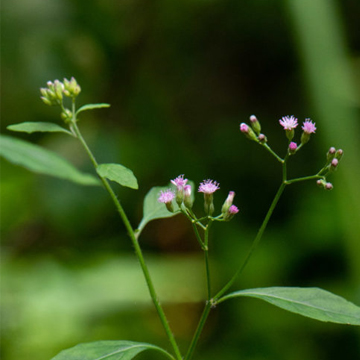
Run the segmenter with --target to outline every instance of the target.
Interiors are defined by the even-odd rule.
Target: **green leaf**
[[[360,307],[357,306],[341,297],[319,288],[278,287],[263,288],[250,289],[234,292],[221,298],[219,302],[232,298],[242,296],[259,298],[285,310],[318,320],[322,321],[353,325],[360,325]]]
[[[76,115],[77,115],[81,112],[95,109],[106,108],[110,107],[110,104],[102,103],[98,104],[88,104],[81,107],[76,111]]]
[[[97,172],[100,176],[116,182],[121,185],[127,187],[134,189],[138,189],[138,184],[136,178],[131,170],[119,164],[100,164],[97,168]]]
[[[22,123],[10,125],[7,128],[8,130],[22,132],[30,133],[37,132],[63,132],[73,136],[71,132],[60,126],[54,123],[42,122],[24,122]]]
[[[55,153],[39,146],[25,141],[8,136],[0,135],[0,156],[2,156],[10,162],[14,164],[22,166],[34,172],[48,175],[72,181],[79,184],[86,185],[99,185],[100,181],[92,175],[83,173],[78,170],[66,160]]]
[[[177,204],[173,200],[173,204],[175,211],[174,213],[167,210],[166,206],[162,203],[158,202],[159,193],[170,188],[175,190],[175,186],[173,184],[169,184],[169,186],[165,187],[152,187],[145,197],[144,201],[143,210],[143,217],[138,227],[138,231],[140,232],[145,228],[146,224],[155,219],[168,218],[177,215],[179,208]],[[192,189],[194,189],[194,183],[190,181],[188,184],[192,186]],[[191,194],[193,201],[194,199],[194,190]]]
[[[130,360],[140,353],[146,350],[155,350],[161,353],[171,359],[174,360],[173,356],[172,356],[162,348],[149,344],[129,341],[99,341],[95,342],[79,344],[71,348],[62,351],[56,356],[51,359],[54,360],[97,360],[101,359],[116,360]]]

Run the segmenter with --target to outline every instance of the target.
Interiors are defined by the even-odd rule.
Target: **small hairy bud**
[[[261,126],[256,116],[251,114],[250,119],[251,126],[254,131],[257,135],[259,135],[261,131]]]

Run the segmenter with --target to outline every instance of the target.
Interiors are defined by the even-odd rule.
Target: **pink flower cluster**
[[[298,119],[296,118],[292,115],[293,116],[286,116],[279,120],[280,125],[283,126],[284,130],[291,130],[295,129],[298,125]],[[308,134],[315,133],[316,130],[315,123],[312,122],[311,119],[307,118],[303,123],[302,129],[304,132]]]

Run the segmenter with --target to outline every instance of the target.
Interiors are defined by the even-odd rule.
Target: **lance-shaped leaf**
[[[318,320],[322,321],[353,325],[360,325],[360,307],[359,307],[339,296],[319,288],[280,287],[270,287],[268,288],[260,288],[243,290],[231,293],[221,298],[219,302],[232,298],[242,296],[259,298],[285,310]]]
[[[51,359],[54,360],[97,360],[101,359],[114,360],[130,360],[140,353],[146,350],[155,350],[161,353],[165,356],[173,360],[175,359],[172,356],[162,348],[149,344],[129,341],[98,341],[95,342],[79,344],[71,348],[62,351],[56,356]]]
[[[165,204],[158,202],[158,198],[161,191],[164,191],[170,188],[175,191],[176,187],[172,184],[168,184],[170,185],[166,187],[152,187],[145,197],[144,201],[143,210],[143,217],[138,227],[138,231],[140,232],[143,230],[147,223],[155,219],[168,218],[178,214],[179,208],[173,200],[173,204],[175,212],[173,213],[167,210]],[[192,189],[193,190],[191,194],[192,200],[194,200],[194,183],[190,181],[188,184],[191,185]]]
[[[79,184],[86,185],[99,185],[100,181],[95,177],[89,174],[82,173],[66,160],[55,153],[39,146],[22,140],[7,136],[0,135],[0,156],[2,156],[10,162],[14,164],[22,166],[34,172],[48,175],[72,181]]]
[[[106,108],[110,107],[110,104],[102,103],[98,103],[100,104],[88,104],[81,107],[76,111],[76,115],[77,115],[82,112],[85,111],[97,109]]]
[[[44,122],[25,122],[17,124],[9,125],[6,129],[13,131],[30,133],[39,132],[63,132],[73,136],[71,132],[64,128],[54,123]]]
[[[138,189],[138,185],[137,180],[132,171],[124,166],[117,164],[100,164],[97,168],[97,172],[100,176],[116,182],[121,185],[127,187],[134,189]]]

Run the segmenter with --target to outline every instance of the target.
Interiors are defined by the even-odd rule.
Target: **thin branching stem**
[[[178,346],[174,336],[170,328],[168,321],[157,296],[152,279],[151,279],[149,271],[144,259],[142,252],[135,233],[123,208],[108,181],[103,177],[99,175],[100,178],[103,184],[113,201],[123,222],[134,247],[136,255],[139,261],[149,292],[162,324],[175,353],[177,360],[183,360]],[[72,126],[78,138],[83,146],[96,170],[99,164],[98,163],[84,139],[75,121],[73,121]]]

